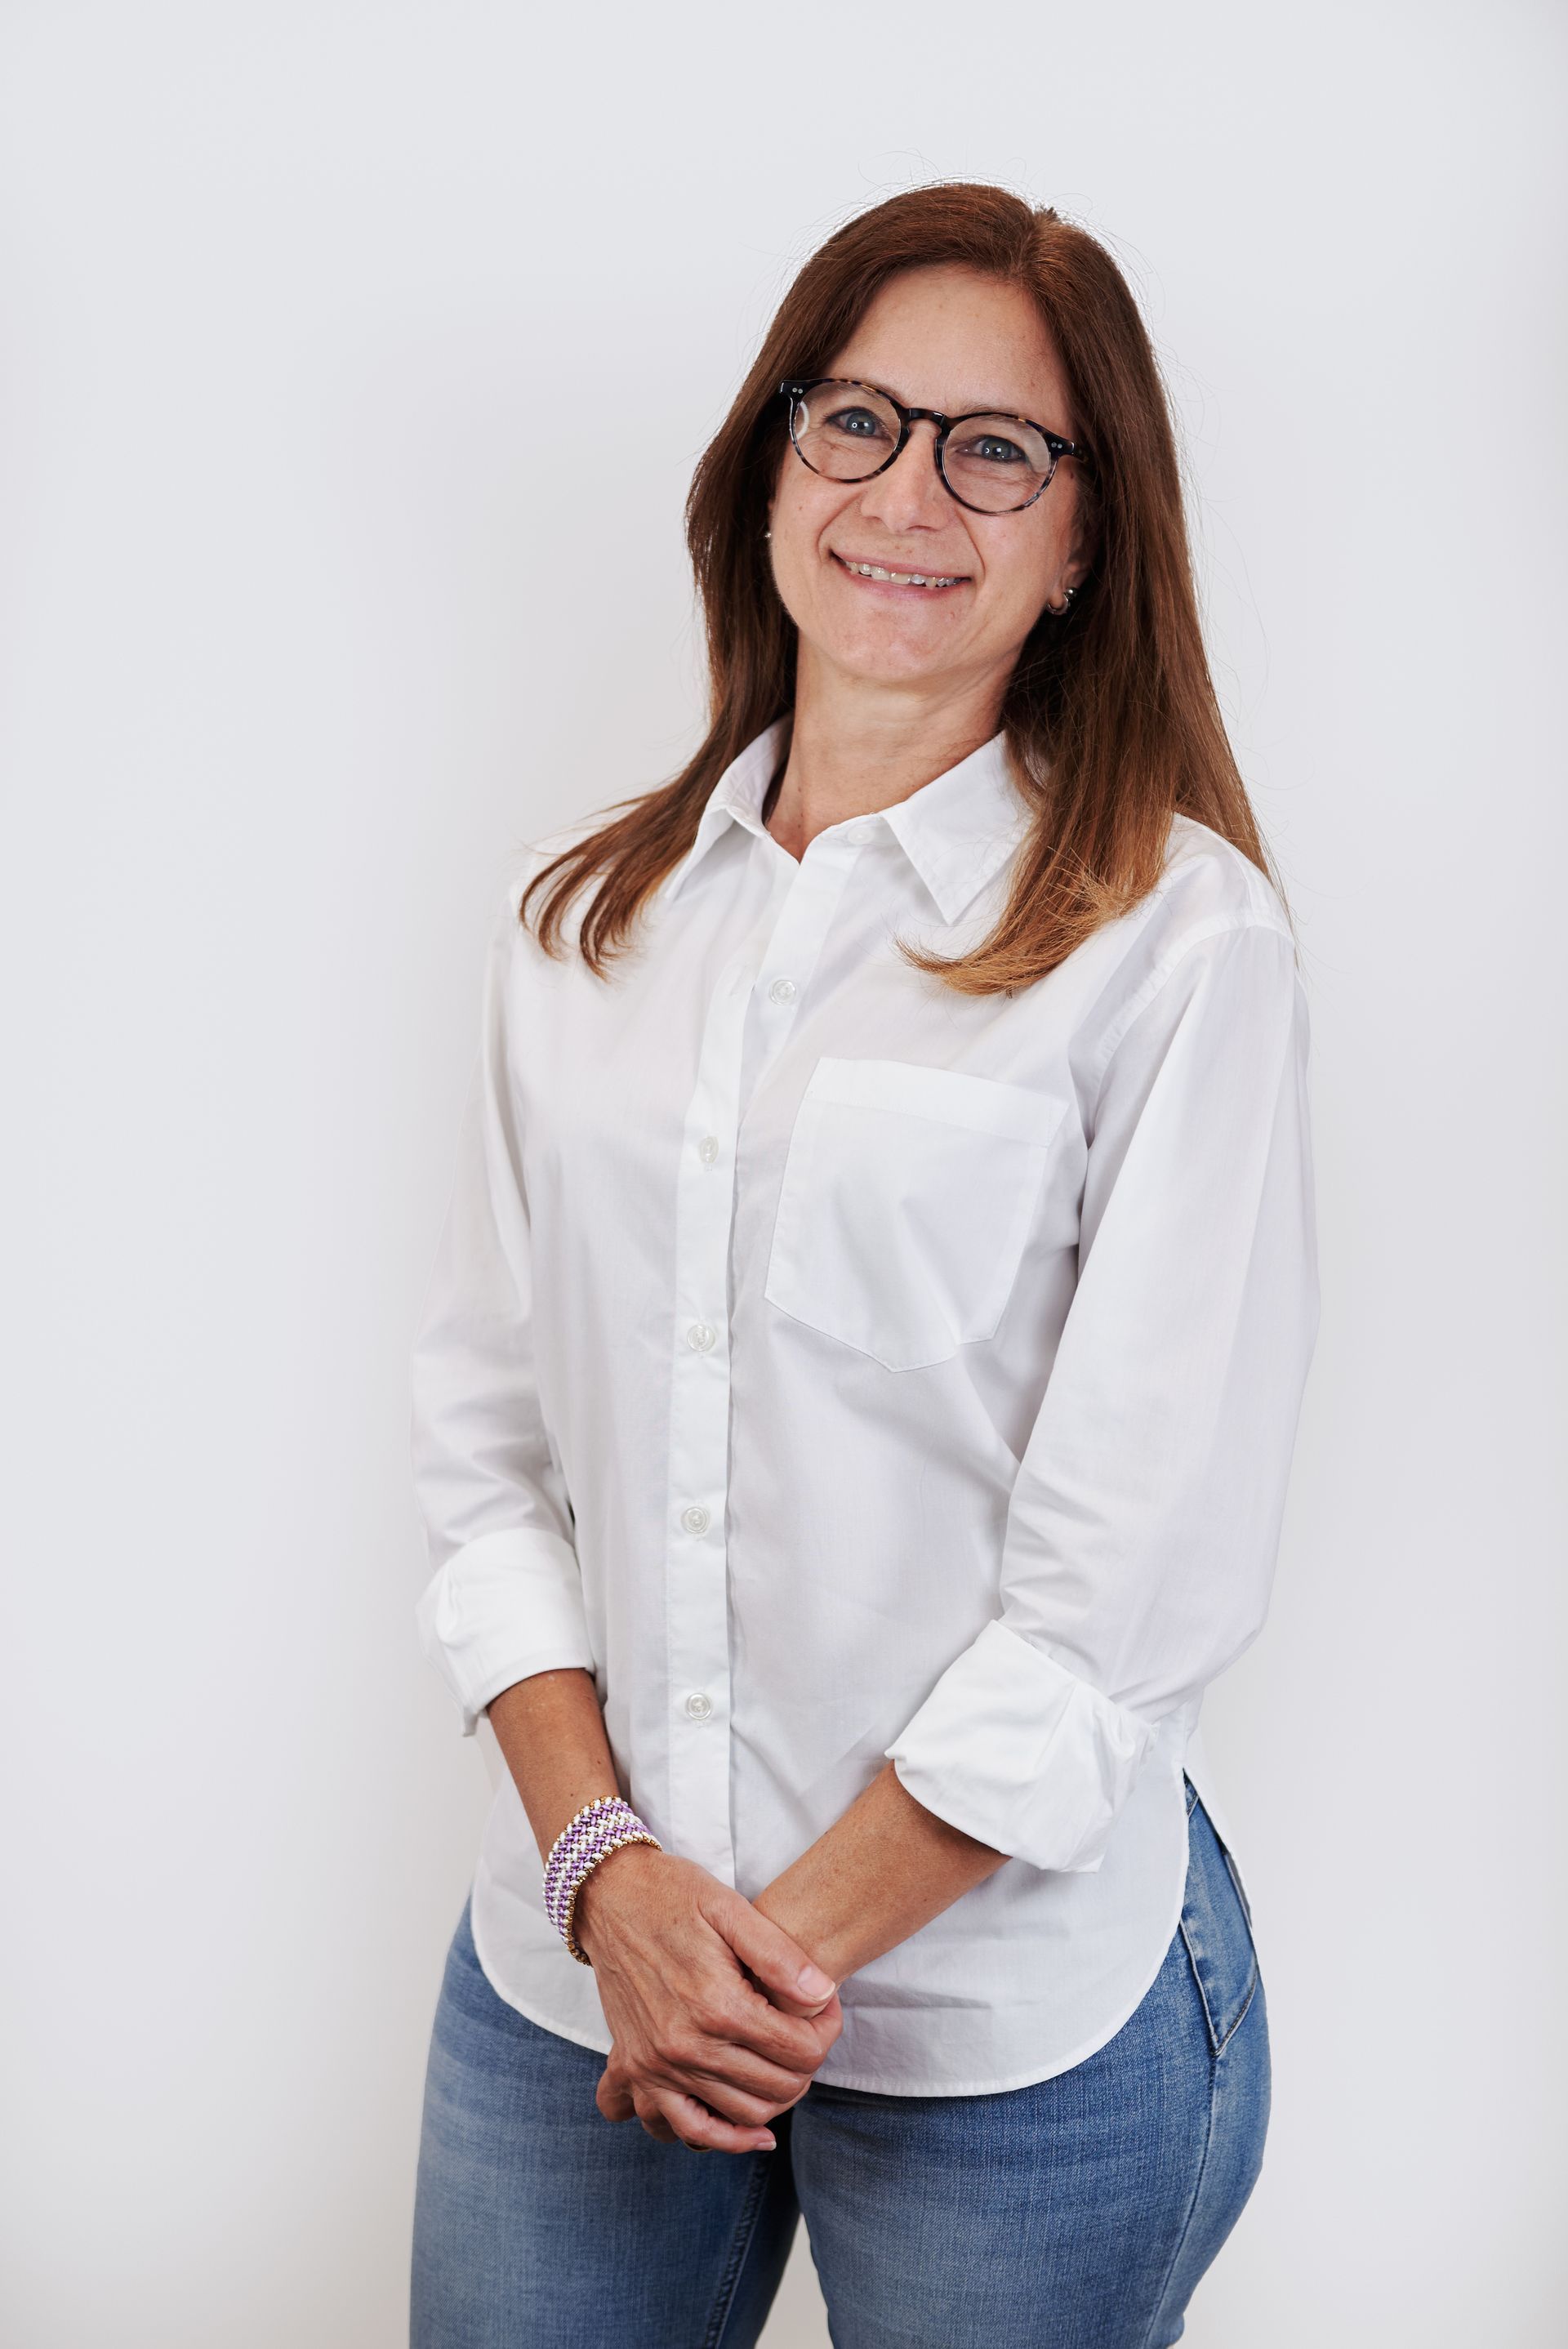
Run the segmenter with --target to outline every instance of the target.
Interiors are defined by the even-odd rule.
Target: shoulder
[[[1276,930],[1288,938],[1293,935],[1284,902],[1270,877],[1228,839],[1197,820],[1178,812],[1172,818],[1161,877],[1149,901],[1148,926],[1163,946],[1179,950],[1204,936],[1235,928],[1259,927]]]
[[[1284,1006],[1300,991],[1295,937],[1283,899],[1268,876],[1227,839],[1206,825],[1178,812],[1171,821],[1163,867],[1154,887],[1129,911],[1108,923],[1078,950],[1064,969],[1080,963],[1073,1058],[1091,1097],[1119,1047],[1137,1023],[1179,1019],[1184,1003],[1201,989],[1206,1001],[1213,1000],[1213,982],[1220,981],[1218,1008],[1235,998],[1267,998]]]
[[[1211,956],[1222,952],[1228,940],[1241,932],[1277,939],[1276,957],[1294,968],[1295,940],[1284,903],[1270,877],[1227,838],[1191,817],[1177,812],[1172,818],[1162,871],[1153,889],[1126,916],[1109,926],[1114,936],[1108,941],[1116,968],[1114,990],[1127,1006],[1140,1005],[1159,990],[1176,966],[1207,946]]]
[[[602,830],[608,818],[602,810],[514,844],[502,867],[505,876],[492,916],[491,946],[517,964],[537,971],[541,977],[556,978],[572,963],[572,955],[546,957],[533,931],[545,892],[533,897],[526,922],[522,916],[522,899],[531,886],[553,861]],[[577,927],[585,907],[585,893],[580,892],[566,911],[561,931],[563,947],[574,946]]]
[[[552,862],[589,839],[613,819],[603,810],[559,825],[515,846],[506,866],[507,877],[503,895],[515,916],[524,890]]]

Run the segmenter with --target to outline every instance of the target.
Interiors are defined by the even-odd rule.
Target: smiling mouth
[[[912,572],[906,573],[873,564],[848,559],[835,553],[832,559],[853,575],[879,583],[914,587],[929,592],[950,588],[965,583],[965,574],[933,574]]]

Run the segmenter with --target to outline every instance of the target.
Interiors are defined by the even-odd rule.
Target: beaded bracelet
[[[553,1842],[544,1865],[543,1899],[546,1913],[560,1932],[571,1955],[583,1964],[593,1963],[575,1940],[573,1926],[577,1892],[590,1872],[613,1851],[631,1843],[645,1843],[659,1850],[665,1847],[631,1806],[619,1795],[600,1797],[579,1811]]]

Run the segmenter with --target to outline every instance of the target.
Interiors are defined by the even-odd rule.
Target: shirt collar
[[[1033,818],[1013,779],[1003,731],[999,732],[958,763],[892,807],[846,821],[844,830],[883,823],[897,842],[949,924],[1016,851]],[[779,719],[743,750],[718,779],[704,808],[693,845],[664,882],[665,894],[674,895],[712,846],[734,823],[767,838],[759,812],[770,784],[787,720]]]

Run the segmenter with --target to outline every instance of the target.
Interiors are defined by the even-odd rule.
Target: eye
[[[790,428],[797,450],[810,468],[840,481],[865,481],[884,466],[900,440],[897,410],[889,410],[873,388],[839,381],[821,384],[797,402]]]
[[[885,426],[882,419],[868,408],[861,406],[843,406],[834,409],[822,419],[825,427],[850,439],[873,440],[885,435]]]
[[[965,439],[954,452],[965,460],[991,465],[1025,466],[1030,462],[1028,456],[1016,441],[995,431],[984,431]]]

